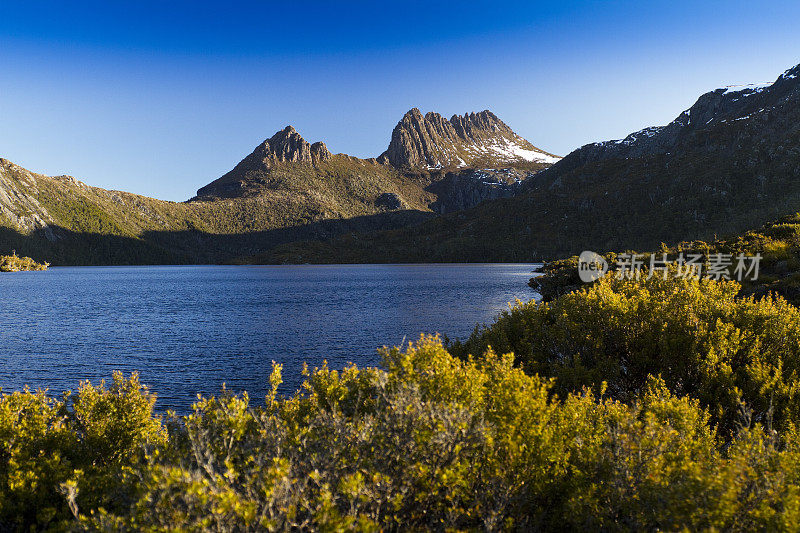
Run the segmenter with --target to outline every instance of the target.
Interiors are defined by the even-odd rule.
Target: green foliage
[[[79,507],[116,509],[125,507],[132,494],[132,487],[127,480],[132,468],[144,459],[144,446],[164,445],[166,436],[159,419],[151,410],[156,399],[139,382],[136,374],[127,379],[115,372],[111,386],[83,383],[76,394],[66,393],[62,399],[51,398],[44,392],[16,392],[0,396],[0,529],[62,528],[71,523]]]
[[[521,303],[501,316],[495,324],[475,332],[466,342],[452,346],[457,354],[481,353],[489,346],[502,352],[513,352],[522,366],[530,372],[555,377],[558,391],[564,393],[586,386],[597,388],[605,381],[609,395],[623,401],[631,401],[642,390],[651,374],[661,376],[674,393],[698,398],[727,433],[733,431],[741,404],[752,408],[754,420],[765,423],[769,414],[782,427],[800,415],[800,311],[779,297],[735,298],[740,289],[739,283],[670,277],[666,279],[656,276],[641,281],[621,280],[610,274],[589,288],[567,294],[549,303]]]
[[[48,263],[38,263],[29,257],[18,257],[15,252],[8,256],[0,256],[0,272],[33,271],[46,270],[49,265]]]

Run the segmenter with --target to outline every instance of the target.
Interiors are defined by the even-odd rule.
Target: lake
[[[417,339],[421,332],[464,338],[480,323],[489,323],[515,299],[528,300],[538,295],[526,284],[537,264],[438,264],[428,265],[177,266],[127,267],[59,267],[47,271],[0,274],[0,334],[2,349],[0,384],[4,391],[46,387],[53,393],[76,389],[80,380],[109,378],[114,370],[139,371],[142,381],[158,394],[157,409],[186,411],[199,393],[216,394],[224,382],[231,391],[247,390],[257,402],[267,390],[272,360],[283,364],[283,393],[291,394],[302,381],[300,373],[304,361],[312,368],[327,360],[330,367],[338,369],[351,361],[363,366],[380,364],[377,348]]]

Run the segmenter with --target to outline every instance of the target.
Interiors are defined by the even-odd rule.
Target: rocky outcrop
[[[487,169],[465,169],[458,171],[448,172],[443,179],[436,181],[426,189],[436,194],[437,200],[429,206],[435,213],[444,214],[471,208],[485,201],[513,197],[521,191],[524,182],[537,174],[535,172],[512,169],[493,170]]]
[[[287,162],[296,162],[314,164],[331,159],[331,155],[324,143],[319,142],[310,145],[292,126],[288,126],[262,143],[247,157],[234,168],[229,174],[242,173],[249,171],[267,169],[277,164]]]
[[[26,233],[41,230],[49,240],[56,240],[48,224],[53,220],[46,208],[39,203],[36,178],[32,173],[8,160],[0,158],[0,219],[5,218],[12,227]]]
[[[559,158],[537,148],[517,134],[489,110],[461,115],[454,115],[449,121],[437,113],[430,112],[424,115],[416,107],[407,112],[394,129],[388,149],[377,159],[381,162],[398,168],[425,169],[451,168],[481,165],[486,167],[497,168],[509,165],[539,163],[543,167],[556,162]]]
[[[235,194],[243,188],[249,178],[268,171],[278,165],[285,163],[297,163],[315,166],[322,162],[328,161],[333,157],[324,143],[319,142],[310,145],[292,126],[288,126],[260,144],[251,154],[246,157],[229,172],[208,185],[198,190],[197,196],[226,196]]]

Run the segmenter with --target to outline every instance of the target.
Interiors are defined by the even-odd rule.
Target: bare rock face
[[[431,184],[427,190],[436,194],[437,200],[429,205],[433,211],[440,214],[450,213],[471,208],[485,201],[516,196],[522,189],[523,184],[529,179],[537,175],[535,171],[526,171],[510,169],[462,169],[446,173],[445,177]]]
[[[469,166],[478,164],[495,167],[511,164],[539,162],[544,166],[554,163],[558,158],[539,149],[518,135],[489,110],[461,115],[454,115],[449,121],[437,113],[430,112],[424,115],[416,108],[412,108],[401,120],[393,130],[389,147],[379,158],[380,162],[399,168],[453,168]]]
[[[288,162],[300,162],[314,164],[331,159],[331,154],[322,141],[310,145],[292,126],[288,126],[261,144],[248,156],[237,165],[229,174],[236,174],[254,170],[268,169],[279,163]]]
[[[297,163],[315,166],[322,162],[331,160],[332,156],[324,143],[319,142],[310,145],[292,126],[288,126],[256,147],[254,151],[235,166],[232,170],[208,185],[198,190],[197,196],[226,196],[237,193],[248,179],[254,176],[268,171],[278,165],[285,163]]]
[[[4,218],[9,221],[12,227],[19,231],[27,234],[37,230],[43,230],[47,240],[56,240],[49,225],[53,220],[47,209],[38,201],[39,189],[36,175],[6,159],[0,158],[0,219]]]

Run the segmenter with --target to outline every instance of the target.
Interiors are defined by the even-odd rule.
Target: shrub
[[[56,527],[73,517],[73,508],[105,506],[115,508],[130,505],[124,493],[126,472],[143,459],[144,444],[164,444],[164,435],[159,418],[154,416],[152,409],[155,399],[139,382],[135,374],[126,380],[117,372],[109,389],[102,383],[97,387],[84,382],[76,395],[67,394],[61,399],[55,399],[40,391],[34,393],[27,390],[3,395],[0,399],[0,525],[2,529],[38,527]]]
[[[790,529],[799,517],[798,438],[789,430],[780,438],[760,425],[743,422],[738,433],[726,444],[719,439],[707,413],[696,400],[673,396],[662,379],[650,378],[638,398],[629,405],[585,391],[558,399],[551,394],[552,381],[525,374],[513,365],[513,358],[488,352],[480,360],[453,358],[435,338],[423,338],[415,347],[386,351],[384,370],[348,368],[340,373],[323,368],[309,374],[303,391],[291,399],[276,399],[273,392],[262,406],[252,406],[247,395],[201,399],[183,424],[175,425],[168,446],[151,455],[148,467],[140,471],[140,497],[128,513],[95,512],[83,515],[83,524],[96,529],[245,531],[304,529],[327,530],[529,530],[598,529],[602,530],[679,529]]]
[[[501,352],[513,352],[525,371],[556,378],[556,392],[563,394],[589,386],[596,389],[605,381],[612,397],[628,403],[643,390],[649,376],[661,376],[674,394],[696,397],[728,434],[733,431],[741,404],[751,409],[755,420],[765,424],[769,412],[780,427],[797,420],[800,409],[800,311],[779,297],[736,298],[740,286],[735,282],[719,282],[707,279],[653,277],[639,281],[619,279],[610,274],[587,289],[567,294],[550,303],[520,303],[500,317],[495,324],[476,331],[468,340],[451,348],[457,355],[480,354],[489,347]]]
[[[29,257],[18,257],[14,251],[11,256],[6,256],[0,255],[0,272],[10,272],[36,270],[46,270],[50,264],[46,263],[38,263]]]

